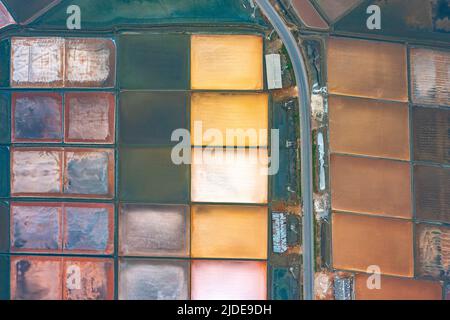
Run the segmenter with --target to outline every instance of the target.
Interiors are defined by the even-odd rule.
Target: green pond
[[[35,21],[31,26],[43,29],[66,29],[66,21],[68,16],[66,12],[68,5],[78,5],[81,10],[81,29],[109,29],[119,26],[138,26],[144,24],[158,25],[173,24],[210,24],[214,23],[251,24],[265,25],[259,13],[255,14],[250,1],[245,0],[133,0],[73,0],[64,1],[57,7]]]

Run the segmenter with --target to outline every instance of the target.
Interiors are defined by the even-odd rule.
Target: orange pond
[[[384,218],[367,216],[355,214],[334,213],[332,219],[333,266],[337,269],[359,271],[366,272],[368,267],[374,265],[379,266],[382,274],[412,277],[414,272],[413,263],[413,229],[412,222],[399,219]]]
[[[259,206],[253,207],[249,206],[195,205],[192,208],[192,257],[197,258],[235,258],[258,259],[267,259],[267,254],[268,213],[267,207]]]
[[[410,157],[408,105],[406,103],[386,102],[374,100],[341,96],[330,96],[329,104],[330,147],[333,152],[381,157],[405,160],[409,160]]]
[[[263,40],[261,36],[245,35],[193,35],[191,38],[191,89],[198,89],[229,90],[259,90],[263,89]]]
[[[330,38],[328,42],[327,56],[328,58],[328,77],[329,93],[336,94],[399,101],[405,102],[408,101],[408,87],[406,57],[406,47],[399,44],[375,41],[347,39],[345,38]]]
[[[263,146],[267,146],[268,124],[268,94],[247,94],[243,93],[239,94],[209,93],[193,93],[191,99],[191,118],[192,144],[196,146]],[[223,141],[215,141],[207,134],[207,130],[223,138]]]
[[[331,165],[330,172],[331,176],[332,206],[334,210],[354,212],[395,217],[408,218],[412,217],[411,200],[410,173],[410,163],[391,160],[346,156],[333,154],[331,157]]]
[[[358,274],[355,278],[355,298],[358,300],[442,300],[442,288],[439,282],[419,280],[386,276],[381,276],[380,289],[368,289],[367,283],[368,275],[364,274]]]

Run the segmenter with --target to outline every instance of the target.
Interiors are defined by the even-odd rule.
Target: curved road
[[[305,64],[302,55],[295,39],[286,25],[268,0],[255,0],[261,10],[271,23],[283,42],[289,55],[294,69],[296,81],[299,91],[299,97],[301,140],[301,188],[303,203],[303,286],[304,300],[312,300],[314,295],[313,291],[314,287],[314,228],[313,205],[312,161],[311,122],[310,101],[310,97],[307,74]]]

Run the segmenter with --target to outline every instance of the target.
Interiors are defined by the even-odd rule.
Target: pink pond
[[[264,300],[267,298],[266,291],[266,262],[252,261],[214,261],[192,260],[191,277],[191,300]]]
[[[14,19],[12,17],[9,12],[3,4],[4,3],[0,2],[0,29],[15,23]]]

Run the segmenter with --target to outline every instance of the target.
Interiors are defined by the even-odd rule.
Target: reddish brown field
[[[61,269],[62,258],[58,257],[45,257],[17,256],[11,258],[11,300],[58,300],[62,299],[62,267]]]
[[[355,278],[355,298],[358,300],[442,300],[442,288],[439,282],[428,281],[394,277],[384,276],[381,279],[381,289],[368,289],[367,284],[368,275],[364,274],[358,274]]]
[[[416,214],[418,218],[430,221],[438,221],[446,223],[450,223],[450,169],[435,166],[415,165],[414,168],[414,184],[415,196]]]
[[[414,154],[414,160],[429,161],[440,163],[450,164],[450,158],[449,154],[450,146],[450,136],[449,132],[450,122],[450,109],[423,107],[414,106],[412,110]]]
[[[63,293],[63,299],[68,300],[112,300],[114,297],[114,262],[112,259],[80,258],[68,258],[64,260]]]
[[[368,267],[374,265],[379,266],[382,274],[410,277],[414,276],[413,257],[413,233],[412,222],[395,219],[340,213],[333,213],[332,230],[333,262],[334,269],[351,270],[366,272]]]
[[[336,20],[346,12],[356,5],[358,4],[363,0],[338,0],[340,1],[332,0],[319,0],[315,2],[317,2],[325,13],[333,22]]]
[[[403,162],[390,160],[363,158],[349,156],[335,155],[331,155],[331,178],[332,208],[336,210],[404,218],[412,218],[411,201],[410,174],[410,164]]]
[[[408,95],[406,55],[406,47],[402,45],[384,42],[341,38],[329,38],[327,53],[328,61],[328,77],[329,93],[336,94],[399,101],[405,102],[408,101]]]
[[[318,13],[314,7],[309,0],[293,0],[292,3],[293,8],[297,15],[299,16],[303,23],[309,27],[317,29],[328,29],[328,25],[322,17]]]
[[[450,271],[450,228],[443,226],[421,223],[416,225],[415,232],[416,252],[415,256],[416,274],[423,277],[431,277],[434,279],[445,279],[448,275]]]
[[[369,99],[356,98],[340,96],[331,96],[329,99],[329,117],[330,139],[330,147],[333,152],[391,158],[403,160],[409,160],[410,156],[409,147],[409,132],[408,105],[403,103],[385,102]]]
[[[19,256],[11,258],[11,299],[16,300],[98,300],[113,299],[114,295],[114,264],[113,259],[54,257],[44,256]]]

